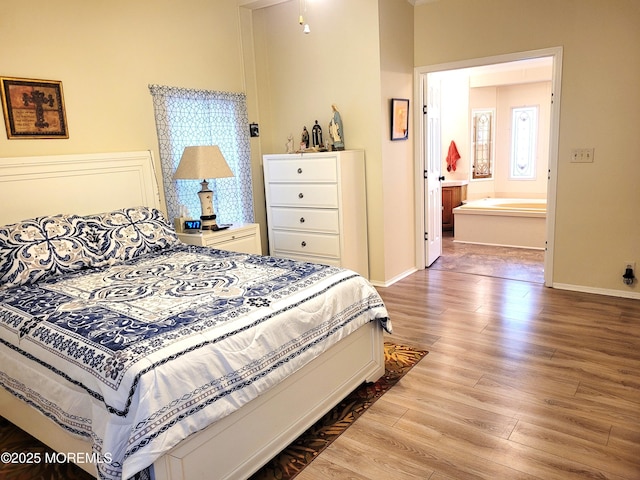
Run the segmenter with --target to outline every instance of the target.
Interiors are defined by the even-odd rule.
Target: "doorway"
[[[510,54],[418,68],[415,69],[416,101],[415,119],[419,136],[416,142],[416,223],[417,227],[416,256],[419,268],[424,268],[436,260],[442,253],[442,242],[438,242],[434,245],[433,239],[442,237],[441,224],[432,220],[441,214],[441,191],[440,182],[445,178],[440,173],[443,158],[432,159],[433,152],[446,151],[448,145],[443,145],[442,137],[430,130],[430,126],[437,125],[439,129],[443,129],[440,115],[446,115],[446,105],[432,99],[433,91],[438,91],[448,71],[458,73],[464,70],[472,70],[476,73],[480,72],[486,77],[498,75],[500,71],[533,69],[535,65],[550,62],[550,89],[548,135],[548,163],[546,171],[542,175],[546,181],[542,195],[546,195],[547,205],[544,258],[544,284],[551,287],[553,272],[553,241],[555,226],[555,210],[557,159],[559,122],[560,81],[562,58],[562,47],[548,49]],[[469,162],[469,152],[465,149],[460,155]],[[439,105],[435,112],[430,109],[432,104]],[[523,78],[522,83],[526,83],[527,78]],[[434,146],[434,141],[440,144]]]

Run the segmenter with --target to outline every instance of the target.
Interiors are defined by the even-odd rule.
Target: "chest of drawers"
[[[364,151],[349,150],[337,152],[267,155],[263,157],[270,255],[339,266],[351,269],[368,278],[368,251]]]

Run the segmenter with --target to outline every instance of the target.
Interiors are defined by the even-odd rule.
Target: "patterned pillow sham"
[[[85,217],[87,223],[98,232],[98,247],[104,256],[101,265],[107,265],[131,259],[146,253],[167,248],[180,243],[173,226],[169,224],[161,212],[155,208],[141,207],[133,207]]]
[[[74,215],[56,215],[39,217],[0,227],[0,287],[22,285],[50,278],[84,268],[94,266],[102,261],[102,253],[95,242],[96,238],[92,230],[82,217]]]

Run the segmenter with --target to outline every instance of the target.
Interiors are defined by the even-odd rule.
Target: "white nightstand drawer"
[[[244,238],[251,238],[255,236],[255,231],[252,229],[230,227],[228,229],[202,233],[203,242],[204,246],[216,246],[216,248],[221,248],[220,245]]]
[[[274,160],[269,163],[269,181],[274,182],[336,182],[337,178],[336,163],[335,158],[303,158],[299,159]]]
[[[262,254],[257,248],[255,236],[251,235],[252,236],[243,236],[230,238],[227,240],[206,246],[223,250],[228,250],[241,253]]]
[[[339,235],[319,234],[303,232],[293,232],[273,230],[273,238],[275,251],[285,251],[303,254],[308,254],[333,257],[340,257],[340,246]]]
[[[245,224],[243,225],[234,225],[225,230],[213,231],[207,231],[197,234],[178,233],[178,237],[183,243],[233,251],[242,253],[257,254],[261,254],[260,231],[258,224]]]
[[[339,234],[339,213],[337,209],[323,209],[274,207],[271,211],[271,224],[273,228],[282,229],[291,229],[309,231],[314,231]]]
[[[336,184],[272,184],[268,184],[271,206],[278,206],[315,207],[324,208],[338,208],[338,190]]]

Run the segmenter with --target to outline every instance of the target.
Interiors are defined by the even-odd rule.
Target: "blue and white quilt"
[[[75,271],[43,281],[0,289],[0,383],[5,389],[29,403],[70,432],[92,440],[100,476],[105,479],[127,478],[148,466],[183,439],[235,411],[276,384],[367,322],[378,321],[390,332],[391,326],[385,306],[374,288],[358,274],[338,268],[283,259],[235,253],[179,244],[157,252],[147,253],[111,266]]]

